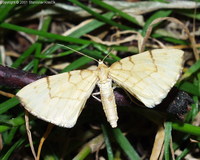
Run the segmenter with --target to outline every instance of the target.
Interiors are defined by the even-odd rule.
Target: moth
[[[69,128],[74,126],[80,114],[84,107],[87,100],[91,95],[94,88],[97,84],[100,90],[101,101],[107,120],[113,128],[117,126],[117,122],[118,118],[115,97],[113,93],[112,82],[113,81],[118,85],[126,90],[132,95],[142,102],[147,107],[152,108],[165,98],[169,91],[176,82],[181,74],[183,61],[183,56],[184,52],[182,50],[174,49],[153,49],[155,50],[148,51],[122,59],[114,63],[109,67],[105,65],[102,61],[98,61],[98,66],[96,70],[77,70],[46,77],[38,80],[24,87],[16,94],[23,106],[32,114],[39,118],[59,126]]]

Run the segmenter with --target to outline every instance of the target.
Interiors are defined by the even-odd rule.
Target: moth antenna
[[[71,48],[67,46],[65,46],[61,44],[58,44],[61,46],[71,50],[79,54],[89,58],[97,62],[99,61],[94,58],[85,54],[75,50],[76,49]]]
[[[105,59],[110,55],[113,50],[113,48],[111,49],[110,50],[107,55],[103,58],[102,62],[104,62]]]

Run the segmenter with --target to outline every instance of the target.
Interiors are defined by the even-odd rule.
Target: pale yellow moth
[[[176,82],[180,75],[182,70],[183,56],[183,51],[176,49],[153,49],[155,50],[145,52],[125,58],[116,62],[109,67],[108,67],[100,60],[96,70],[77,70],[47,77],[38,80],[26,86],[19,91],[17,95],[26,110],[39,118],[59,126],[70,128],[74,126],[87,100],[90,96],[94,88],[97,84],[100,89],[101,100],[106,117],[112,127],[117,127],[117,122],[118,118],[115,100],[112,87],[112,81],[113,81],[126,90],[132,95],[142,102],[147,107],[152,108],[161,102],[165,98],[169,91]]]

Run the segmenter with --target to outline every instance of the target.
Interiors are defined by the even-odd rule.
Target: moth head
[[[101,59],[100,61],[99,59],[98,64],[98,68],[101,69],[107,69],[105,68],[109,69],[108,68]]]
[[[101,82],[107,81],[109,69],[103,62],[104,61],[99,61],[98,64],[98,71],[99,71],[98,75]]]

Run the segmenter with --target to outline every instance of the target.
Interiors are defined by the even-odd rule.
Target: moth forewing
[[[20,90],[17,94],[17,96],[25,108],[27,110],[34,115],[44,120],[52,123],[59,126],[70,128],[74,126],[87,100],[90,96],[96,84],[98,79],[97,75],[97,71],[83,70],[77,70],[73,71],[43,78],[32,83],[26,86]]]
[[[180,75],[182,70],[183,58],[184,51],[176,49],[156,49],[151,51],[147,51],[133,56],[127,57],[117,62],[110,66],[109,77],[113,79],[118,85],[124,88],[131,94],[141,101],[147,107],[151,108],[160,103],[166,96],[171,88],[176,82]]]

